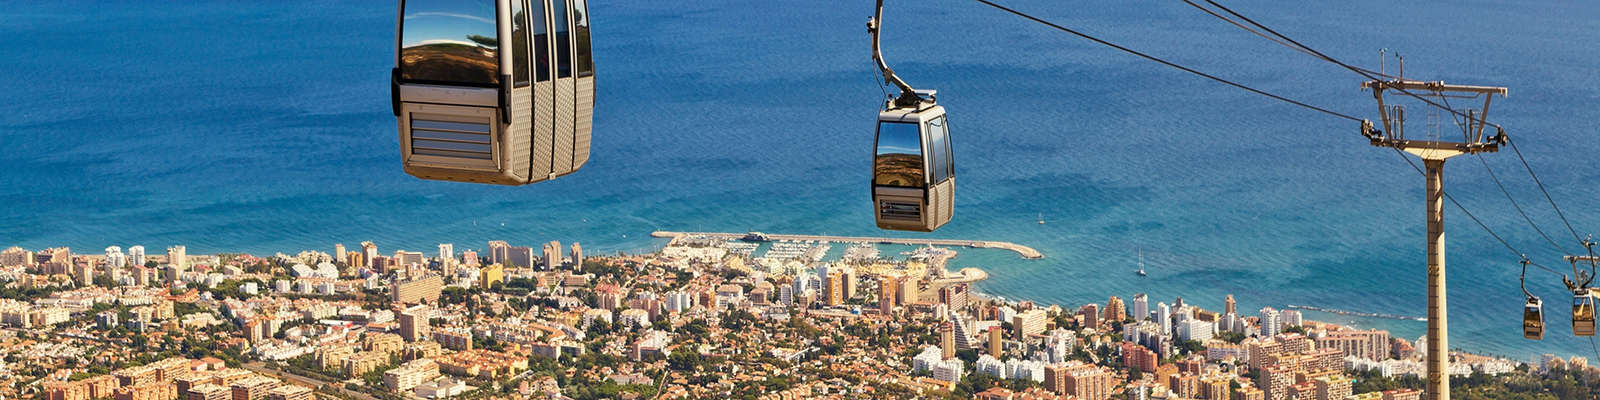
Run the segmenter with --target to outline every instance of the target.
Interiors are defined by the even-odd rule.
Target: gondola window
[[[932,151],[931,168],[933,175],[933,182],[942,182],[954,174],[947,128],[945,123],[945,119],[942,115],[927,122],[931,142],[929,147]]]
[[[477,1],[443,0],[418,0],[407,2],[406,11],[402,24],[402,35],[399,67],[401,79],[407,82],[495,87],[499,84],[498,39],[494,4]]]
[[[924,187],[923,164],[921,136],[917,123],[880,122],[874,169],[875,173],[874,184],[882,186],[913,187]]]
[[[569,30],[568,11],[568,4],[566,0],[553,0],[554,7],[553,13],[555,40],[555,53],[557,61],[557,78],[567,78],[572,76],[572,70],[571,39]]]

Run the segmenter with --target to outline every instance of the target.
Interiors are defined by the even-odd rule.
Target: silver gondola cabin
[[[1528,297],[1524,307],[1523,332],[1525,339],[1540,340],[1544,337],[1544,325],[1542,309],[1542,301],[1536,297]]]
[[[1589,287],[1594,279],[1594,268],[1596,259],[1593,254],[1592,246],[1595,244],[1585,239],[1584,245],[1590,248],[1590,255],[1586,257],[1578,256],[1569,256],[1563,257],[1573,265],[1575,279],[1569,279],[1563,275],[1563,282],[1573,294],[1572,307],[1572,328],[1574,336],[1594,336],[1597,328],[1596,316],[1597,310],[1597,294],[1600,294],[1600,290]],[[1591,265],[1591,271],[1580,271],[1577,266],[1578,261],[1589,261]]]
[[[1572,319],[1572,328],[1575,336],[1594,336],[1596,329],[1596,296],[1589,288],[1581,288],[1574,292],[1573,300]]]
[[[872,36],[873,57],[886,82],[895,85],[900,91],[899,95],[886,101],[884,110],[879,112],[873,159],[872,198],[876,223],[881,229],[930,232],[947,223],[953,215],[953,197],[955,174],[945,109],[936,103],[936,91],[917,91],[897,76],[882,59],[879,42],[883,0],[878,0],[875,18],[869,21],[868,29]]]
[[[1519,280],[1520,287],[1525,296],[1526,300],[1524,307],[1523,324],[1523,334],[1526,339],[1537,340],[1542,340],[1545,330],[1544,315],[1542,311],[1542,300],[1527,290],[1526,285],[1526,279],[1527,267],[1532,263],[1525,258],[1521,261],[1522,271]]]
[[[391,74],[391,101],[398,123],[403,166],[406,173],[425,179],[515,185],[544,181],[576,171],[588,160],[595,86],[586,0],[403,0],[399,2],[396,41],[396,65]]]
[[[876,205],[877,225],[883,229],[920,231],[932,231],[949,221],[953,212],[954,169],[951,157],[947,123],[943,107],[930,102],[923,108],[893,108],[880,112],[875,148],[873,175],[873,200]]]

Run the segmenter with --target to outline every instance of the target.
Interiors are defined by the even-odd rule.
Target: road
[[[819,235],[767,234],[761,234],[771,240],[808,240],[838,242],[866,242],[888,244],[954,246],[961,246],[975,248],[993,248],[1014,251],[1024,258],[1029,259],[1037,259],[1042,258],[1042,254],[1031,247],[1009,242],[944,239],[927,239],[872,237],[835,236]],[[684,236],[702,236],[735,239],[744,238],[747,234],[742,233],[688,232],[657,231],[652,233],[653,237],[674,239]]]
[[[244,368],[257,373],[276,377],[299,384],[316,388],[331,384],[331,383],[308,377],[274,369],[268,367],[262,362],[257,361],[243,364]],[[358,400],[380,400],[364,393],[343,388],[343,385],[337,386],[341,392]]]

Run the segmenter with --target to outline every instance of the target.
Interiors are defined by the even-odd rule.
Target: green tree
[[[1225,341],[1232,344],[1238,344],[1242,342],[1247,337],[1243,333],[1233,332],[1222,332],[1217,335],[1218,339]]]
[[[1195,340],[1187,340],[1180,343],[1178,347],[1182,349],[1187,354],[1203,354],[1206,350],[1202,342]]]
[[[685,372],[693,372],[699,369],[705,362],[704,358],[697,352],[686,349],[681,349],[671,353],[667,358],[669,368],[674,371]]]

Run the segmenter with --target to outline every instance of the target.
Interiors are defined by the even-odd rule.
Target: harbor
[[[740,240],[760,242],[785,240],[792,241],[841,242],[858,242],[925,246],[957,246],[973,248],[1000,249],[1012,251],[1025,259],[1043,259],[1042,253],[1028,246],[1009,242],[949,239],[927,239],[815,235],[771,234],[757,232],[741,233],[656,231],[650,235],[659,238],[675,239],[686,236],[713,237],[731,240]]]

